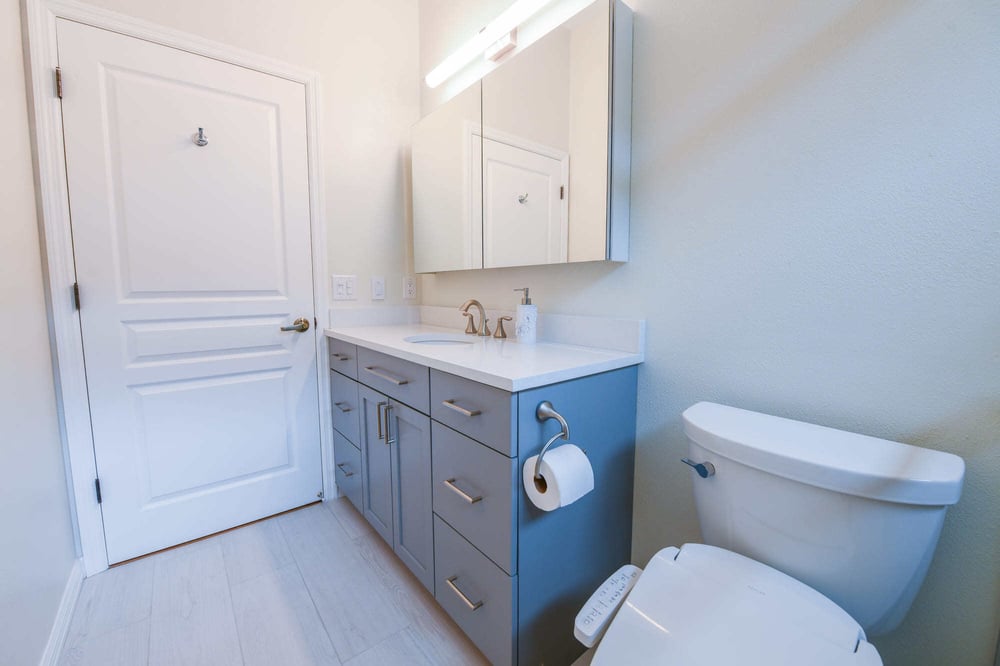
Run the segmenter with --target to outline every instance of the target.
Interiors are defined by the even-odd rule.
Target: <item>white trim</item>
[[[84,577],[82,560],[76,559],[73,563],[59,604],[45,649],[39,662],[39,666],[55,666],[58,662],[63,650],[69,631],[74,610],[82,588]]]
[[[108,568],[101,510],[94,493],[96,471],[79,316],[74,307],[72,285],[76,282],[63,148],[61,104],[55,94],[53,72],[58,63],[55,20],[63,18],[204,56],[303,84],[305,89],[315,317],[318,321],[316,341],[324,493],[335,496],[332,468],[332,435],[330,418],[323,406],[329,404],[329,388],[325,362],[326,344],[321,331],[328,326],[325,209],[319,140],[320,94],[319,74],[236,48],[72,0],[22,0],[27,35],[26,52],[29,69],[29,91],[36,163],[36,176],[54,365],[64,447],[68,453],[70,482],[74,499],[84,573],[89,576]]]

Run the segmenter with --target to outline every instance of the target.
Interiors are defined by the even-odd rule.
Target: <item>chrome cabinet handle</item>
[[[355,473],[351,471],[347,471],[345,468],[347,465],[347,463],[340,463],[336,465],[341,471],[345,477],[352,477]]]
[[[284,326],[279,329],[283,332],[300,332],[300,333],[308,331],[310,327],[309,321],[305,318],[300,317],[294,321],[292,325],[288,326]]]
[[[443,481],[443,484],[465,500],[470,504],[474,504],[480,502],[483,498],[481,495],[473,497],[462,490],[455,484],[456,479],[454,478]]]
[[[456,404],[454,399],[449,399],[442,402],[444,406],[467,417],[474,417],[482,414],[481,410],[469,410]]]
[[[345,361],[350,360],[350,356],[340,353],[335,352],[331,353],[331,357],[339,361]]]
[[[379,369],[374,366],[368,366],[363,369],[375,376],[399,386],[408,384],[408,380],[392,376],[392,375],[379,371]]]
[[[393,444],[396,440],[391,436],[390,419],[390,411],[392,410],[393,406],[390,401],[386,406],[384,411],[385,425],[384,423],[385,440],[387,446]]]
[[[348,413],[352,411],[352,408],[348,406],[346,407],[344,406],[348,404],[345,402],[334,402],[334,405],[343,413]]]
[[[483,606],[483,601],[472,602],[467,595],[464,594],[457,586],[455,583],[459,576],[451,576],[445,581],[450,588],[466,605],[472,612]]]
[[[714,466],[711,462],[696,463],[691,460],[686,458],[682,458],[681,461],[694,469],[702,479],[715,475],[716,471]]]
[[[383,408],[387,406],[388,402],[377,402],[377,436],[380,441],[384,438],[382,424],[382,412]]]

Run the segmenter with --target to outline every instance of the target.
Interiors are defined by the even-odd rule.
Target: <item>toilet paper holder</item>
[[[552,404],[548,401],[543,401],[536,407],[536,418],[541,422],[554,419],[561,425],[561,431],[548,440],[537,457],[534,468],[534,479],[541,479],[540,467],[544,456],[547,451],[555,441],[561,438],[568,441],[570,436],[570,432],[568,423],[564,417],[555,410]]]

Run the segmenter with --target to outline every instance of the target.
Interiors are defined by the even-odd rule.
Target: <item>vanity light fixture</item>
[[[554,0],[518,0],[492,21],[475,36],[450,55],[429,73],[425,77],[426,84],[431,88],[435,88],[462,69],[472,60],[482,54],[499,40],[509,38],[511,32]],[[508,51],[514,47],[509,45]]]
[[[517,47],[517,28],[515,28],[508,33],[504,35],[486,49],[483,55],[488,61],[496,62],[512,50]]]

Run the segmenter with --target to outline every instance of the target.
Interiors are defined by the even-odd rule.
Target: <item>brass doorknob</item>
[[[280,330],[284,332],[289,332],[293,331],[302,333],[307,331],[310,327],[309,321],[305,318],[300,317],[293,322],[293,325],[280,327]]]

